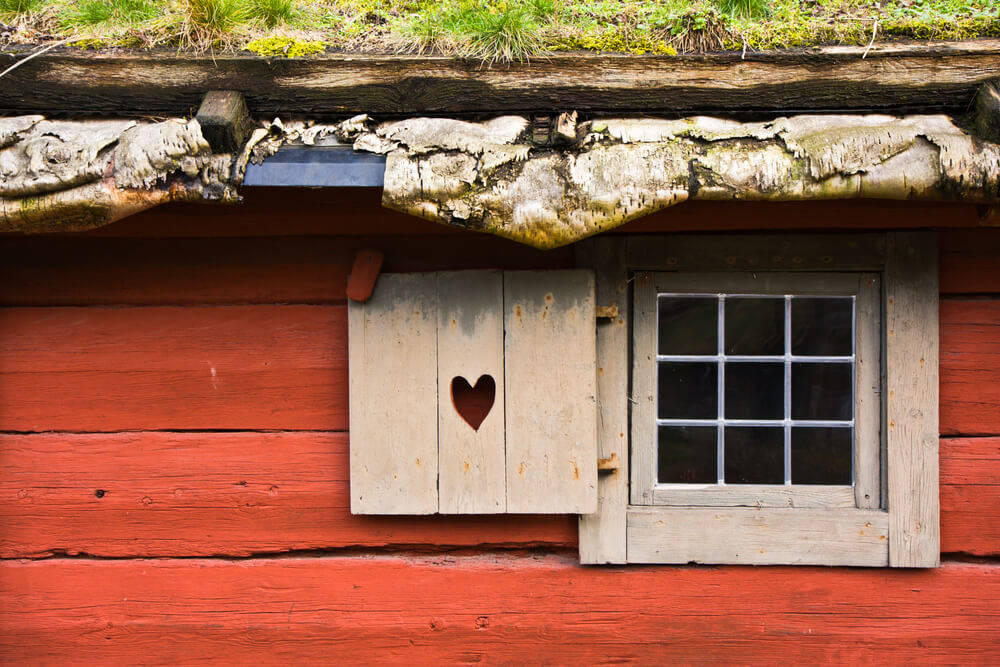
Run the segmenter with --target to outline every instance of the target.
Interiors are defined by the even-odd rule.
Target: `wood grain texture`
[[[832,47],[793,52],[733,53],[665,57],[604,54],[558,53],[524,64],[487,68],[472,60],[420,55],[334,55],[296,59],[270,59],[233,55],[181,56],[169,50],[140,56],[78,52],[52,52],[31,61],[5,77],[5,97],[0,109],[10,115],[39,112],[52,113],[189,114],[206,90],[233,90],[243,92],[252,113],[260,115],[289,114],[308,117],[328,117],[349,114],[424,114],[564,110],[705,112],[880,109],[965,110],[980,84],[994,77],[1000,62],[1000,45],[994,40],[948,44],[912,45],[880,45],[867,52],[861,47]],[[5,68],[22,56],[0,53],[0,68]]]
[[[318,655],[339,663],[568,662],[690,662],[692,658],[721,663],[866,663],[931,662],[991,664],[1000,659],[1000,622],[994,602],[1000,597],[1000,568],[987,564],[950,563],[935,571],[879,571],[792,567],[758,568],[582,568],[567,558],[422,558],[378,557],[225,561],[212,560],[96,562],[61,560],[2,564],[0,574],[0,659],[13,664],[48,662],[139,662],[312,663]]]
[[[481,235],[381,208],[381,191],[376,188],[244,188],[242,206],[222,206],[175,203],[152,209],[108,226],[67,236],[71,238],[171,238],[305,236],[359,236],[414,235],[474,239]],[[790,229],[803,230],[849,230],[895,228],[983,228],[976,206],[953,203],[911,202],[885,200],[837,200],[797,202],[718,202],[691,201],[668,208],[616,229],[615,233],[644,233]],[[508,241],[510,247],[520,247]]]
[[[438,395],[437,340],[438,318],[437,273],[417,274],[384,274],[378,282],[371,299],[365,303],[350,302],[348,306],[349,329],[351,466],[351,512],[357,514],[432,514],[438,512]]]
[[[77,431],[140,429],[300,429],[343,430],[347,428],[347,326],[344,306],[239,306],[231,307],[79,308],[7,308],[0,310],[0,429],[24,431],[64,430]],[[941,303],[941,433],[947,435],[998,435],[1000,429],[1000,300],[945,299]]]
[[[76,308],[0,308],[0,431],[110,431],[132,429],[304,429],[345,430],[347,426],[347,324],[344,306],[237,306],[225,307]]]
[[[621,236],[589,240],[577,245],[577,265],[595,270],[595,294],[598,307],[617,309],[617,317],[599,319],[597,325],[597,367],[598,417],[597,430],[599,459],[615,467],[606,473],[598,472],[598,509],[594,514],[579,516],[579,557],[582,564],[625,563],[627,558],[625,513],[628,501],[629,448],[628,444],[629,332],[630,316],[628,278],[625,269],[625,243]]]
[[[983,294],[1000,295],[1000,227],[962,230],[944,230],[939,233],[940,253],[940,288],[942,295],[951,294]],[[998,217],[995,224],[1000,224]]]
[[[854,486],[855,506],[864,509],[884,508],[886,492],[882,480],[885,467],[882,420],[883,375],[881,359],[884,326],[882,302],[882,286],[879,274],[863,274],[858,276],[858,293],[856,301],[855,325],[856,329],[855,354],[855,419]]]
[[[734,234],[710,240],[703,235],[667,235],[651,237],[635,236],[628,239],[628,267],[636,269],[650,269],[662,271],[693,271],[702,272],[727,271],[881,271],[885,261],[884,234],[842,235],[838,234],[786,235]]]
[[[500,513],[506,511],[506,486],[504,369],[503,273],[499,271],[475,271],[471,272],[443,272],[438,274],[437,392],[440,398],[438,409],[439,508],[441,513],[453,514]],[[469,386],[476,387],[482,376],[492,377],[495,386],[492,406],[477,429],[465,421],[457,410],[458,404],[453,395],[453,379],[463,377]]]
[[[596,320],[593,271],[587,270],[504,273],[504,284],[507,510],[512,513],[530,512],[592,514],[597,506]]]
[[[940,328],[941,346],[940,376],[941,406],[941,433],[948,435],[1000,435],[1000,300],[945,299],[941,301],[940,310],[941,324]]]
[[[0,435],[0,558],[21,558],[63,554],[121,558],[210,556],[238,557],[303,550],[373,548],[436,550],[477,547],[569,549],[576,546],[576,518],[560,516],[403,517],[367,517],[350,515],[348,434],[344,433],[143,433]]]
[[[1000,445],[1000,437],[979,438],[945,438],[941,442],[940,479],[941,514],[941,549],[943,553],[961,552],[979,556],[1000,556]]]
[[[0,435],[0,558],[26,558],[62,553],[114,557],[237,556],[298,550],[397,546],[432,549],[475,546],[576,548],[576,518],[564,516],[399,517],[362,517],[349,514],[348,434],[344,433],[285,433],[144,433]],[[1000,554],[1000,444],[1000,437],[943,439],[941,445],[942,551],[988,556]]]
[[[628,559],[630,563],[780,564],[883,567],[889,564],[889,516],[886,512],[855,509],[697,508],[633,508],[628,511]]]
[[[901,233],[890,234],[885,275],[886,382],[885,415],[887,462],[887,505],[889,512],[889,564],[894,567],[936,567],[940,559],[938,364],[939,359],[937,241],[933,232]]]
[[[488,235],[463,232],[378,208],[377,197],[367,202],[364,211],[338,191],[296,190],[287,198],[296,201],[296,218],[281,214],[281,202],[268,191],[253,190],[242,207],[183,207],[184,215],[170,213],[161,225],[153,211],[123,222],[131,233],[161,235],[168,232],[195,237],[244,233],[249,238],[156,238],[72,236],[0,236],[0,304],[7,306],[144,304],[325,303],[344,301],[347,276],[355,253],[370,246],[386,254],[385,272],[502,268],[515,269],[571,268],[573,247],[546,252]],[[672,230],[786,227],[808,223],[814,227],[834,227],[841,221],[872,227],[893,225],[940,226],[961,222],[967,212],[970,225],[976,222],[972,207],[946,206],[917,207],[901,203],[871,202],[835,202],[734,204],[694,202],[675,207],[623,227],[628,232]],[[940,233],[942,294],[1000,294],[1000,229],[949,229]],[[285,236],[262,238],[256,234],[318,234],[322,231],[339,236]],[[333,219],[325,212],[332,206],[339,212]]]
[[[656,367],[657,341],[656,323],[657,319],[657,295],[652,272],[640,272],[635,274],[632,282],[633,300],[632,366],[630,404],[629,408],[631,429],[630,454],[630,502],[635,505],[651,505],[653,501],[653,492],[657,479],[657,430],[655,426],[657,408]]]
[[[165,239],[65,237],[0,237],[0,306],[87,305],[177,305],[271,303],[325,304],[345,302],[348,276],[356,253],[368,247],[385,254],[384,273],[491,268],[501,266],[512,269],[572,268],[572,250],[542,251],[491,236],[470,233],[450,236],[363,236]],[[243,210],[250,215],[254,209],[252,202]]]

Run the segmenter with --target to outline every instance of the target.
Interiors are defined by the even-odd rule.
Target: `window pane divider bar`
[[[784,394],[783,455],[784,477],[784,485],[791,485],[791,403],[792,399],[791,370],[792,359],[791,348],[791,297],[786,295],[784,303]]]
[[[717,362],[717,469],[717,481],[720,485],[725,483],[725,366],[725,295],[719,295],[718,299]]]
[[[789,353],[785,355],[762,355],[758,356],[740,355],[657,355],[657,361],[662,362],[714,362],[718,361],[741,362],[780,362],[787,361],[805,363],[850,363],[855,360],[854,356],[829,356],[831,357],[793,355]]]
[[[681,419],[661,418],[656,420],[657,425],[684,426],[734,426],[807,427],[846,428],[855,426],[854,420],[785,420],[781,419],[769,420],[737,419]]]

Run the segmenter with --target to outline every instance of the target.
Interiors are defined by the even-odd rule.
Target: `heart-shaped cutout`
[[[489,375],[481,375],[474,386],[470,386],[469,382],[462,376],[457,376],[452,379],[451,386],[451,392],[453,404],[458,413],[476,432],[491,410],[495,401],[496,385],[494,378]]]

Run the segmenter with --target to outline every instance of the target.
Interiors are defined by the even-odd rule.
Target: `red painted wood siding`
[[[595,661],[599,660],[775,662],[779,660],[993,662],[1000,660],[1000,304],[1000,229],[979,229],[975,208],[877,203],[685,205],[629,225],[628,231],[768,229],[941,227],[941,483],[943,568],[933,571],[801,568],[584,568],[575,563],[576,525],[572,517],[352,517],[348,511],[345,286],[349,265],[359,247],[385,252],[385,271],[494,267],[535,268],[572,266],[572,249],[545,252],[380,211],[374,192],[274,192],[252,194],[248,208],[172,206],[82,236],[0,237],[0,503],[0,659],[5,662],[342,661]]]
[[[219,661],[225,664],[371,664],[536,663],[745,664],[889,664],[904,663],[995,664],[1000,648],[1000,567],[948,562],[937,570],[920,571],[773,567],[678,567],[582,568],[568,557],[381,557],[268,559],[234,562],[216,560],[91,562],[70,560],[11,563],[0,569],[0,598],[17,605],[0,618],[0,655],[9,662],[185,663]]]

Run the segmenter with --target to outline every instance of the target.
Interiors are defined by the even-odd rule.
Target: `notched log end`
[[[243,94],[235,91],[210,91],[205,95],[196,116],[202,132],[214,152],[219,153],[238,153],[251,135],[253,126]]]

